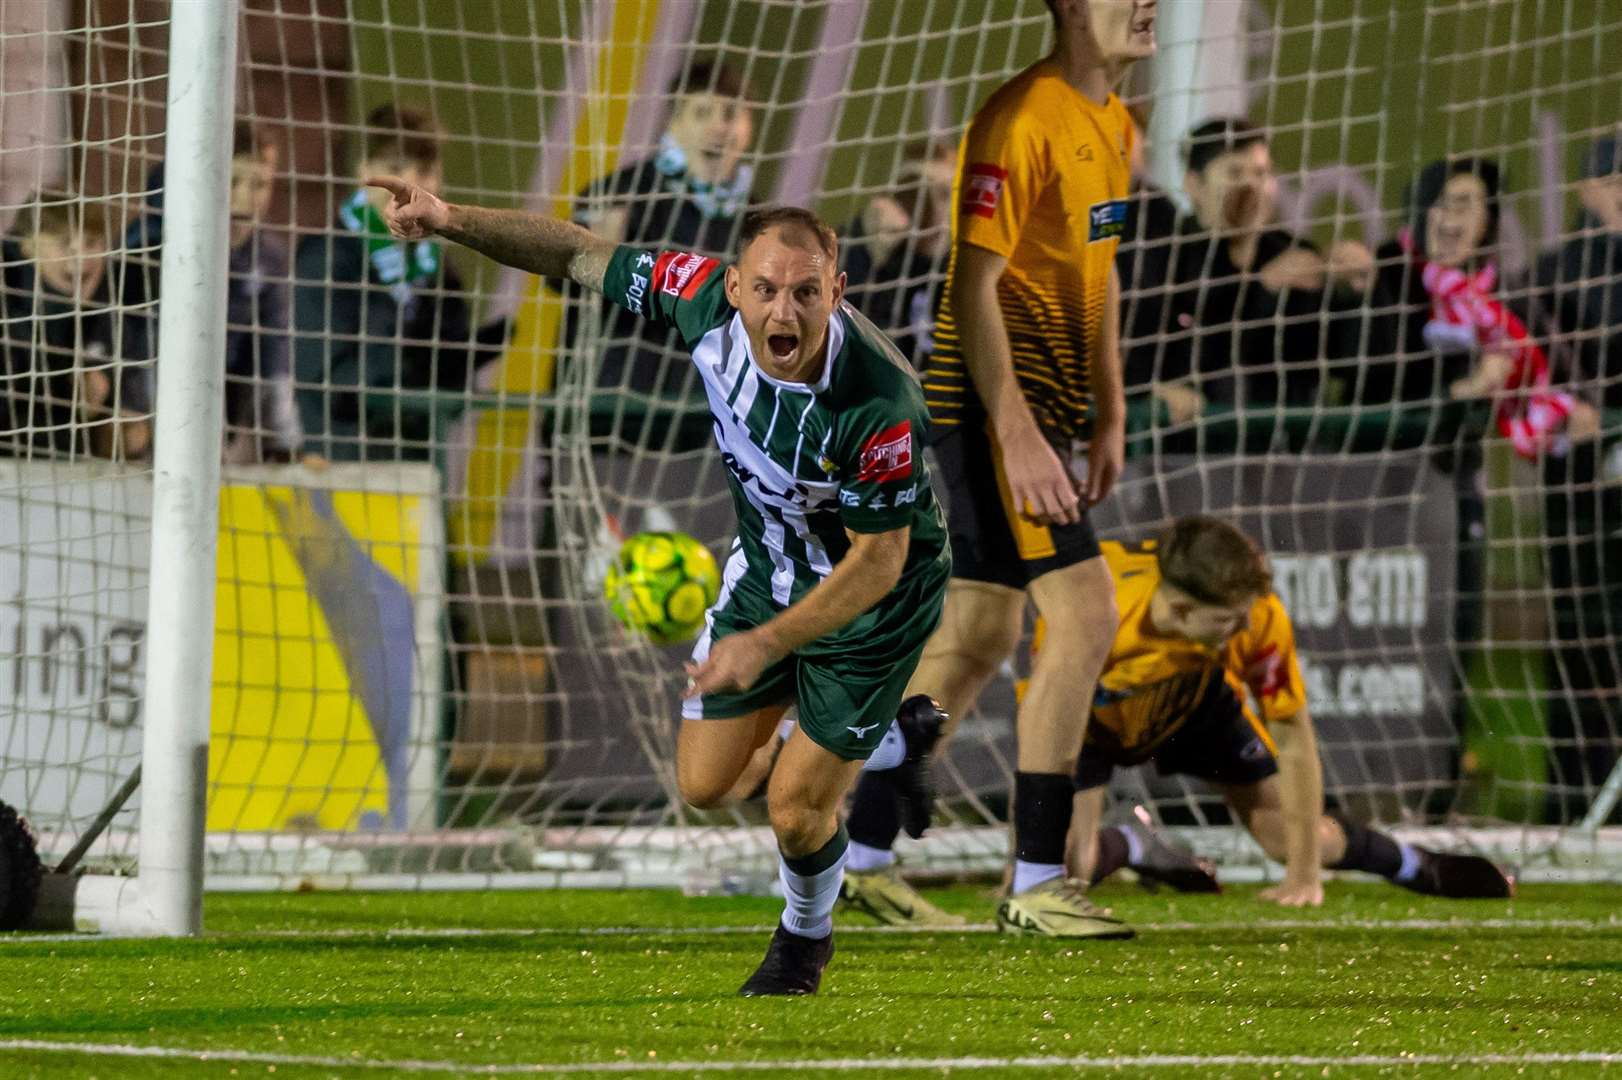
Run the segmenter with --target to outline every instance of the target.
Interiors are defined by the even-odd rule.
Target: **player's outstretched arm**
[[[1320,837],[1320,825],[1323,815],[1323,791],[1322,768],[1311,718],[1304,708],[1288,721],[1274,724],[1272,732],[1279,749],[1279,784],[1286,849],[1284,881],[1280,885],[1262,892],[1259,897],[1287,906],[1320,906],[1323,900]]]
[[[547,277],[572,280],[583,287],[601,293],[605,273],[616,245],[570,222],[518,210],[494,209],[449,203],[421,187],[392,176],[367,177],[365,184],[389,191],[390,199],[381,212],[393,235],[411,241],[437,234],[510,266]]]
[[[800,599],[773,618],[751,630],[729,635],[717,641],[703,663],[688,663],[689,685],[684,697],[717,691],[747,689],[768,666],[816,639],[844,627],[887,595],[899,580],[904,567],[910,540],[910,526],[879,533],[847,532],[852,547],[827,576]]]

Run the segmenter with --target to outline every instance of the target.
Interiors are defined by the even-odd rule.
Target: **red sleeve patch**
[[[862,447],[857,482],[885,483],[906,478],[911,475],[913,459],[910,420],[905,420],[874,435]]]
[[[1008,171],[1000,166],[988,163],[972,163],[967,166],[962,189],[963,193],[961,208],[962,212],[989,219],[993,217]]]
[[[664,252],[658,257],[652,276],[653,287],[656,291],[685,300],[692,300],[701,286],[719,265],[718,260],[690,252]]]
[[[1287,679],[1287,671],[1283,656],[1275,645],[1269,644],[1251,663],[1245,673],[1247,682],[1259,699],[1268,699],[1286,687]]]

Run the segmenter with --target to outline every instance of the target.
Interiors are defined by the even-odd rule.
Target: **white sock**
[[[1123,836],[1127,850],[1127,866],[1135,866],[1141,864],[1144,853],[1144,847],[1143,842],[1136,829],[1128,825],[1114,827]]]
[[[880,743],[863,765],[863,771],[880,771],[894,768],[902,763],[906,757],[907,749],[905,738],[898,723],[892,721]]]
[[[1018,895],[1055,878],[1062,877],[1064,873],[1064,864],[1038,864],[1016,859],[1011,893]]]
[[[854,841],[850,841],[847,851],[846,869],[851,872],[861,873],[882,869],[895,863],[895,855],[892,850],[876,848]]]
[[[1422,857],[1420,852],[1413,845],[1399,841],[1398,846],[1402,856],[1402,863],[1392,880],[1401,883],[1411,882],[1418,875],[1421,865]]]
[[[784,889],[786,905],[780,924],[793,934],[814,939],[824,938],[832,933],[831,913],[839,896],[848,850],[841,852],[832,865],[814,875],[802,875],[790,869],[787,860],[780,854],[779,876]]]

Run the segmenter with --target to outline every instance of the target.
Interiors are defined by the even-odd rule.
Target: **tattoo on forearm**
[[[507,265],[548,277],[570,279],[589,289],[600,292],[613,245],[572,223],[537,214],[514,210],[499,210],[467,206],[455,206],[443,236]]]

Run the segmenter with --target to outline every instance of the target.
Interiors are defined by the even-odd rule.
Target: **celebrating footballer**
[[[767,796],[787,905],[761,966],[739,991],[747,996],[815,994],[833,950],[831,913],[839,895],[848,842],[839,809],[863,763],[903,786],[923,769],[943,719],[929,699],[902,697],[940,612],[951,567],[944,528],[921,451],[927,415],[920,386],[899,352],[862,316],[843,303],[835,234],[812,213],[789,206],[751,211],[742,223],[734,265],[696,254],[615,245],[576,225],[538,215],[449,204],[420,187],[387,176],[369,181],[392,194],[384,215],[395,235],[410,239],[436,233],[505,263],[546,277],[567,278],[682,338],[704,383],[738,518],[738,535],[724,569],[722,590],[693,652],[678,738],[676,770],[681,795],[696,808],[724,800],[792,704],[800,721],[778,757]]]

